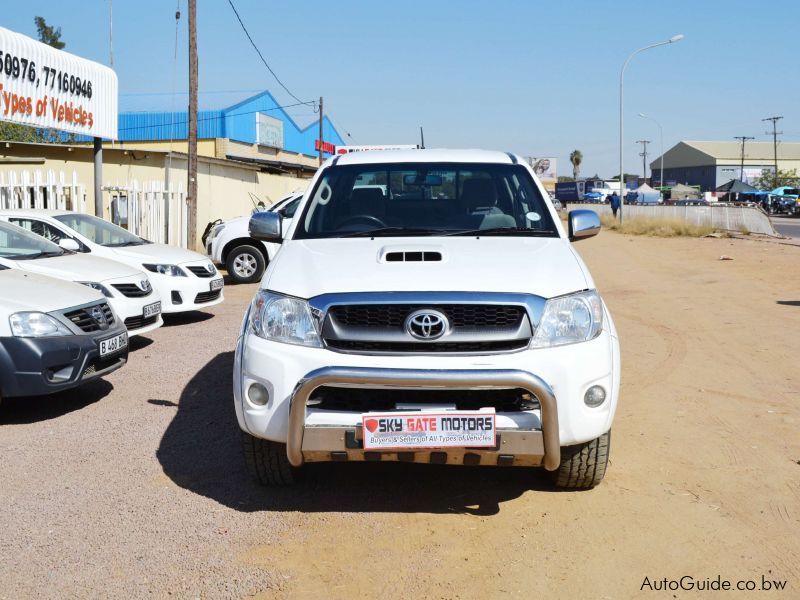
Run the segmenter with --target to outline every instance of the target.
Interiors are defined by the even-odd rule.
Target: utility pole
[[[197,216],[197,155],[198,95],[198,67],[196,17],[196,0],[188,0],[189,57],[189,96],[188,119],[188,156],[187,179],[188,236],[188,247],[192,250],[196,250]]]
[[[773,134],[774,156],[774,165],[775,173],[774,173],[776,185],[777,188],[778,169],[777,148],[777,136],[782,134],[784,132],[777,132],[776,127],[777,121],[782,119],[784,116],[774,116],[767,118],[761,120],[763,121],[772,121],[773,127],[772,136]],[[769,134],[770,132],[765,132]]]
[[[744,182],[743,181],[743,173],[745,153],[745,144],[747,140],[753,140],[756,138],[749,136],[735,136],[733,138],[741,141],[741,154],[740,177],[740,181]]]
[[[319,100],[319,149],[318,151],[319,165],[322,165],[323,161],[323,122],[323,97],[321,96]]]
[[[646,179],[647,165],[646,159],[648,154],[647,149],[647,144],[652,142],[649,140],[637,140],[636,143],[642,144],[643,150],[639,155],[643,158],[643,179],[647,180]]]
[[[113,70],[114,63],[113,58],[113,0],[109,0],[109,48],[110,66]]]

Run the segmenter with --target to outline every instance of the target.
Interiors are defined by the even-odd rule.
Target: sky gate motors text
[[[443,416],[438,418],[431,416],[427,417],[415,417],[406,419],[389,417],[383,417],[375,419],[377,432],[382,433],[409,432],[432,432],[436,431],[447,432],[456,432],[489,431],[493,429],[493,420],[491,416]],[[366,425],[369,429],[369,420]]]

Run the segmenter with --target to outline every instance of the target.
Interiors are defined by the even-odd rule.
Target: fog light
[[[586,392],[584,397],[584,401],[586,405],[593,408],[602,405],[606,398],[606,392],[603,387],[596,385],[589,388]]]
[[[267,404],[269,400],[269,393],[265,386],[259,383],[255,383],[250,386],[248,390],[248,396],[250,401],[257,406],[263,406]]]

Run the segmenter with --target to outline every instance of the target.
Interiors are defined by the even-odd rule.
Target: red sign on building
[[[335,154],[335,145],[331,143],[322,141],[322,149],[323,153],[331,154]],[[319,151],[320,147],[320,140],[316,138],[315,143],[315,150]]]

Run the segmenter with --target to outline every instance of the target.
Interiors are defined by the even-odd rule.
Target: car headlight
[[[144,268],[152,272],[164,275],[180,277],[187,277],[186,273],[181,268],[176,265],[166,264],[143,264]]]
[[[305,300],[276,294],[264,291],[259,291],[253,301],[250,311],[250,324],[254,333],[262,338],[283,343],[316,347],[322,347],[317,327],[319,323],[312,313],[312,309]]]
[[[101,292],[105,297],[112,297],[112,294],[106,287],[99,283],[95,282],[77,282],[86,286]]]
[[[547,300],[541,319],[531,343],[531,348],[551,347],[581,342],[591,340],[599,335],[603,327],[603,312],[601,299],[595,290],[554,298]]]
[[[19,337],[44,337],[74,335],[73,333],[64,325],[54,318],[44,313],[38,312],[20,312],[10,315],[9,319],[12,335]]]

